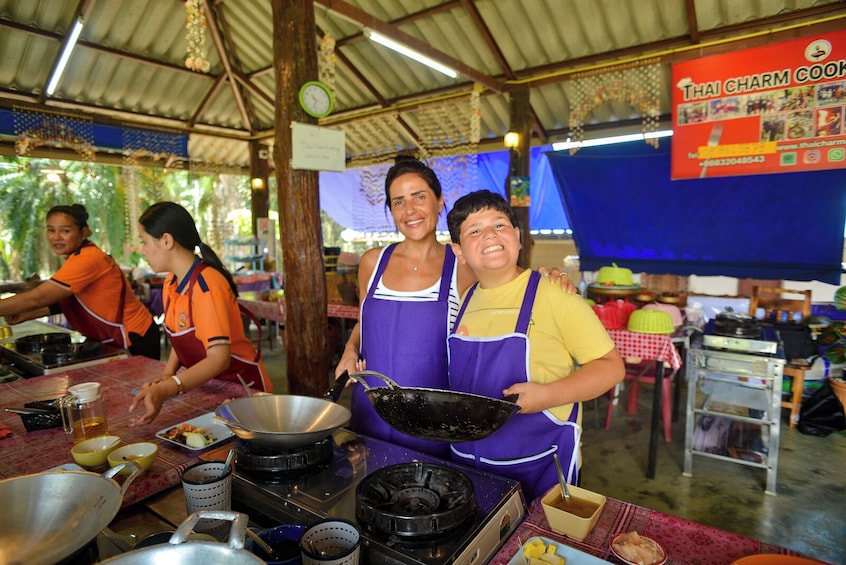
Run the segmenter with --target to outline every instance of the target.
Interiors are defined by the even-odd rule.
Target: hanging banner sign
[[[846,168],[846,30],[674,64],[672,70],[673,135],[672,140],[672,179],[732,176]]]

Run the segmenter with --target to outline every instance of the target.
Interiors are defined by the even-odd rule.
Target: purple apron
[[[500,475],[521,481],[527,500],[533,500],[557,483],[557,474],[552,453],[558,453],[562,467],[570,484],[578,484],[578,446],[580,439],[580,428],[576,423],[580,404],[576,403],[568,421],[558,420],[547,411],[530,414],[515,414],[498,430],[480,441],[452,444],[452,459]],[[514,333],[501,336],[477,338],[451,333],[448,341],[450,380],[451,388],[456,391],[478,394],[501,399],[503,390],[518,381],[529,381],[529,343],[527,333],[538,283],[542,276],[532,271],[526,290]],[[474,285],[467,295],[453,327],[457,328],[476,286]]]
[[[374,298],[374,292],[397,244],[393,244],[384,251],[361,308],[361,356],[366,362],[367,369],[385,374],[401,386],[442,389],[449,389],[446,343],[449,321],[449,297],[455,262],[451,248],[447,246],[437,301],[411,302]],[[393,443],[444,458],[449,455],[449,445],[417,438],[399,432],[382,420],[364,393],[364,386],[354,386],[352,392],[351,407],[352,411],[351,428],[355,431]],[[386,386],[383,381],[370,377],[366,379],[370,386]]]

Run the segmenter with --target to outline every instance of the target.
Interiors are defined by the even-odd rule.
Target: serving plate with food
[[[618,534],[611,540],[611,551],[615,556],[628,565],[664,565],[667,561],[667,553],[661,544],[651,538],[641,535],[636,530]]]
[[[508,565],[554,565],[562,563],[569,565],[605,565],[609,562],[559,542],[540,536],[536,536],[525,541],[517,552],[508,563]]]
[[[199,451],[217,445],[235,435],[225,426],[215,422],[214,413],[210,412],[200,416],[158,431],[156,437],[190,450]]]

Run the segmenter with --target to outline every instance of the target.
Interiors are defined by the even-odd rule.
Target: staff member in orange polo
[[[66,257],[65,263],[49,280],[30,290],[0,301],[0,316],[5,316],[6,323],[13,324],[48,315],[63,313],[70,326],[90,339],[113,344],[129,350],[133,355],[143,355],[158,360],[160,356],[160,332],[149,311],[136,297],[120,268],[113,259],[88,240],[91,230],[88,225],[88,213],[83,205],[58,205],[49,210],[47,216],[47,238],[55,253]]]
[[[237,287],[231,275],[211,248],[202,242],[193,219],[187,210],[174,202],[160,202],[147,209],[139,219],[143,254],[152,269],[157,272],[168,271],[162,291],[166,331],[172,345],[171,351],[162,376],[145,384],[131,403],[130,412],[141,404],[145,410],[134,423],[148,423],[154,420],[166,399],[196,387],[215,377],[236,381],[238,375],[258,389],[270,393],[272,385],[253,343],[246,337],[237,300]],[[185,367],[184,371],[177,373],[179,367]]]

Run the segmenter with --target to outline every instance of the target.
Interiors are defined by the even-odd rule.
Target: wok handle
[[[342,374],[338,376],[331,387],[324,393],[324,398],[336,403],[341,395],[350,377],[349,372],[345,370]]]
[[[368,376],[372,376],[378,378],[383,381],[391,388],[399,388],[399,385],[389,377],[385,375],[375,371],[365,370],[366,371],[355,372],[350,374],[350,377],[355,378],[367,389],[371,388],[363,379],[359,380],[358,377]]]
[[[215,421],[223,424],[228,427],[252,433],[252,430],[238,423],[228,419],[215,415],[211,417]]]

